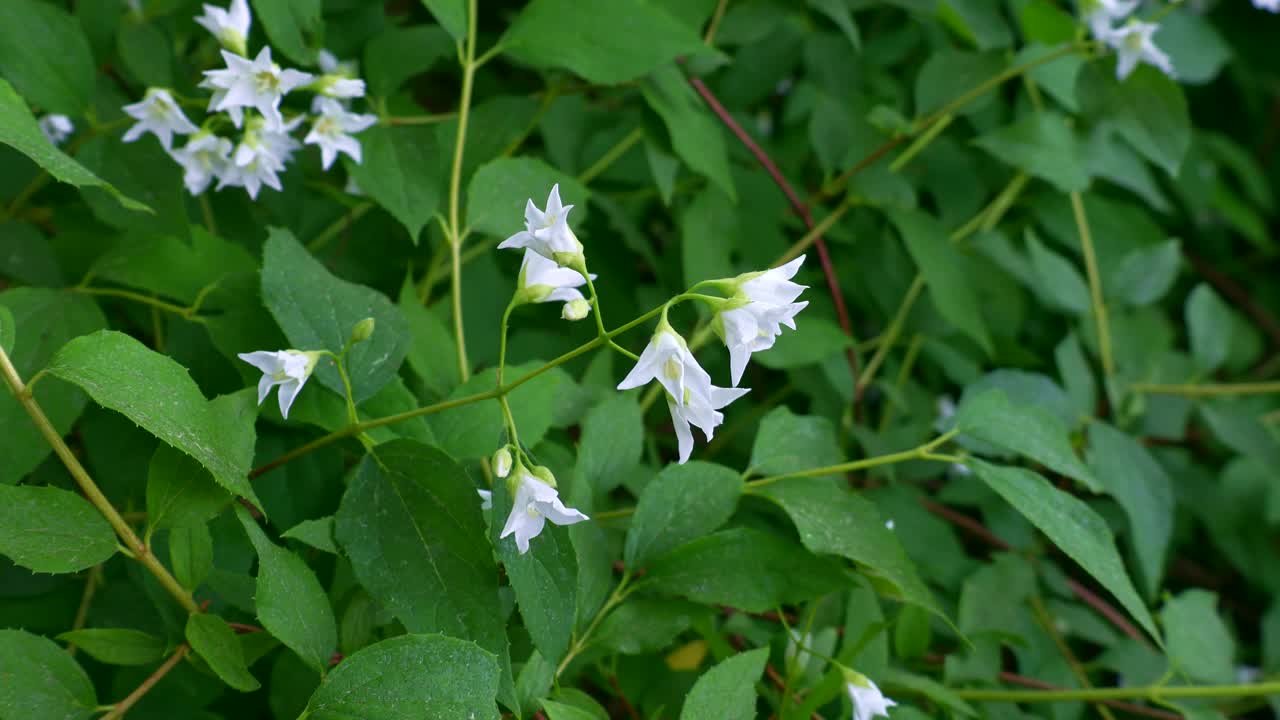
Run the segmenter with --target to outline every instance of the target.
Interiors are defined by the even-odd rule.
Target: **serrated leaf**
[[[667,128],[675,151],[691,168],[709,179],[736,203],[736,192],[730,171],[728,155],[720,123],[713,118],[703,102],[689,85],[680,69],[670,64],[659,68],[650,74],[642,86],[643,95],[649,106],[661,116]]]
[[[565,205],[575,205],[570,215],[570,227],[578,227],[585,221],[590,191],[571,176],[561,172],[535,157],[498,158],[477,169],[468,186],[466,223],[472,230],[497,237],[504,238],[524,229],[524,209],[530,199],[538,208],[544,208],[552,186],[559,183],[561,199]]]
[[[213,567],[213,542],[207,526],[202,522],[175,527],[170,531],[168,539],[170,563],[175,577],[183,587],[194,591],[206,580]]]
[[[142,631],[124,628],[88,628],[61,633],[56,638],[80,649],[98,661],[114,665],[146,665],[157,661],[164,657],[166,645],[163,639]]]
[[[0,554],[7,556],[19,565],[38,572],[55,573],[76,572],[103,562],[115,554],[117,545],[115,533],[105,519],[87,500],[72,492],[52,487],[0,485]]]
[[[347,162],[348,171],[365,193],[404,225],[412,241],[418,243],[421,230],[435,214],[444,186],[440,153],[434,128],[427,125],[393,126],[377,125],[361,133],[362,162]]]
[[[210,473],[195,458],[163,443],[156,448],[149,465],[146,494],[147,518],[148,526],[154,530],[204,522],[211,519],[232,501],[232,497],[215,481]]]
[[[964,434],[1024,456],[1079,481],[1091,490],[1099,493],[1104,488],[1087,466],[1077,456],[1071,445],[1067,430],[1058,418],[1038,406],[1012,402],[1003,390],[993,389],[963,400],[958,412],[956,426]]]
[[[1169,659],[1173,669],[1187,674],[1196,681],[1208,684],[1231,684],[1235,677],[1235,646],[1230,630],[1217,611],[1217,595],[1204,590],[1190,589],[1167,601],[1161,611],[1161,619],[1167,635]]]
[[[749,720],[756,717],[756,697],[755,684],[762,674],[769,655],[769,648],[760,648],[735,655],[719,663],[699,677],[686,698],[680,716],[681,720]]]
[[[644,563],[684,543],[713,532],[726,522],[735,510],[743,488],[742,478],[737,472],[716,464],[695,461],[684,464],[668,465],[645,488],[641,495],[627,535],[624,556],[627,566],[633,570],[640,568]]]
[[[1125,569],[1115,545],[1113,535],[1103,519],[1082,501],[1058,489],[1041,476],[1025,469],[992,465],[972,457],[966,462],[986,484],[1003,498],[1112,594],[1139,624],[1159,643],[1160,637],[1148,608],[1143,603]]]
[[[46,638],[22,630],[0,629],[0,677],[6,680],[0,683],[0,705],[7,717],[58,720],[86,720],[96,714],[97,699],[93,684],[83,669],[65,650]]]
[[[404,317],[385,295],[368,287],[348,282],[333,275],[300,244],[288,229],[272,228],[265,247],[262,275],[262,294],[264,302],[283,330],[294,348],[302,350],[328,349],[336,354],[342,350],[357,323],[372,316],[376,328],[370,338],[351,347],[346,358],[346,366],[356,404],[370,398],[395,377],[408,351],[408,327]],[[341,396],[345,396],[343,384],[333,363],[323,358],[314,372],[319,381]]]
[[[233,493],[261,506],[247,478],[253,457],[254,419],[252,396],[244,393],[224,396],[209,403],[184,368],[168,357],[150,350],[133,338],[122,333],[106,330],[72,340],[58,352],[47,369],[50,374],[79,386],[101,405],[121,413],[164,442],[190,455],[209,471],[218,483]]]
[[[261,23],[273,47],[291,61],[306,66],[315,63],[316,52],[324,27],[321,15],[321,0],[252,0],[254,17]]]
[[[497,400],[485,400],[456,408],[448,412],[430,416],[430,423],[441,449],[457,459],[471,459],[487,456],[502,444],[504,431],[501,407]],[[507,399],[519,427],[521,441],[529,446],[536,445],[550,428],[562,375],[552,371],[524,384],[508,394]],[[493,390],[496,386],[496,369],[491,368],[474,376],[451,393],[448,399],[455,399]],[[509,382],[542,366],[542,362],[532,361],[518,366],[507,366],[503,381]]]
[[[1081,191],[1088,187],[1090,179],[1083,160],[1083,149],[1063,115],[1050,112],[1036,112],[1027,115],[1010,125],[987,132],[973,141],[976,145],[997,158],[1034,176],[1046,180],[1064,192]]]
[[[939,222],[931,217],[919,212],[898,210],[888,213],[902,236],[925,281],[934,305],[942,316],[958,329],[968,335],[990,354],[994,348],[989,331],[981,313],[976,289],[965,274],[956,270],[966,266],[966,257],[952,245]]]
[[[196,613],[189,616],[185,629],[185,636],[193,651],[205,661],[217,676],[230,686],[243,692],[254,691],[261,685],[249,672],[243,650],[234,630],[221,617],[204,613]]]
[[[405,28],[392,27],[373,37],[365,46],[363,70],[368,82],[369,94],[374,97],[389,96],[396,92],[404,82],[413,76],[428,70],[439,60],[449,58],[454,52],[454,41],[445,30],[438,26],[426,25],[418,25]],[[461,0],[424,0],[424,4],[433,3],[445,4]]]
[[[236,514],[255,549],[259,560],[254,599],[257,615],[266,630],[296,653],[314,670],[323,675],[337,646],[337,625],[328,597],[313,571],[297,555],[272,543],[246,509],[236,505]]]
[[[464,0],[422,0],[422,4],[428,9],[438,22],[456,41],[461,42],[465,40],[467,35],[467,8]]]
[[[499,716],[494,700],[499,688],[499,665],[494,656],[471,642],[435,635],[412,634],[385,640],[354,653],[335,668],[310,698],[303,716],[310,720],[497,720]]]
[[[839,464],[842,458],[834,427],[826,418],[815,416],[797,416],[782,404],[772,410],[761,419],[753,445],[749,466],[752,473],[762,475],[776,475]]]
[[[95,68],[87,40],[77,20],[56,5],[35,0],[9,0],[5,5],[5,21],[0,27],[0,74],[9,80],[21,93],[44,112],[79,116],[89,104],[94,92]],[[9,83],[3,83],[0,88],[7,88]]]
[[[1138,152],[1172,176],[1176,176],[1191,144],[1191,126],[1186,97],[1179,84],[1153,67],[1141,65],[1123,82],[1118,82],[1105,68],[1095,67],[1083,74],[1078,89],[1090,113],[1107,119]]]
[[[297,540],[314,548],[336,555],[340,553],[334,537],[334,519],[332,515],[326,517],[302,521],[282,534],[282,537]]]

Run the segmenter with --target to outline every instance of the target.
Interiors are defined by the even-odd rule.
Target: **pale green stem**
[[[843,202],[834,209],[773,263],[773,268],[786,264],[803,253],[834,225],[852,206],[847,202]]]
[[[331,223],[306,245],[308,250],[314,252],[322,248],[342,231],[351,227],[365,214],[369,212],[375,205],[371,202],[365,201],[352,207]]]
[[[177,648],[172,655],[123,700],[112,706],[110,711],[99,720],[118,720],[124,717],[128,710],[135,704],[175,667],[190,652],[190,647],[184,643]]]
[[[879,369],[885,360],[888,353],[895,344],[903,329],[907,318],[915,302],[924,289],[926,284],[922,274],[917,274],[895,313],[889,325],[881,335],[882,341],[865,368],[856,385],[855,392],[860,393],[869,387]]]
[[[868,468],[899,463],[914,460],[934,460],[942,462],[959,462],[959,457],[935,454],[933,451],[959,434],[959,430],[952,430],[928,442],[913,449],[835,465],[770,476],[747,482],[746,487],[750,490],[769,485],[782,480],[851,472]]]
[[[164,301],[132,291],[110,288],[101,288],[82,285],[69,288],[73,292],[90,295],[113,297],[130,300],[178,315],[187,320],[199,323],[206,322],[205,318],[199,316],[194,313],[200,308],[198,304],[186,307]]]
[[[606,170],[643,138],[644,134],[642,128],[636,128],[621,139],[593,164],[579,175],[578,179],[583,185],[587,185]]]
[[[565,656],[558,665],[554,677],[558,679],[576,656],[582,652],[590,643],[592,635],[605,616],[615,607],[623,602],[629,594],[630,572],[623,573],[618,585],[597,612],[581,635],[575,635]]]
[[[1073,212],[1085,261],[1092,305],[1097,329],[1100,355],[1104,373],[1108,379],[1115,375],[1115,366],[1113,357],[1108,315],[1102,292],[1101,279],[1089,225],[1080,193],[1073,191],[1070,195]]]
[[[1271,394],[1280,393],[1280,380],[1271,382],[1215,384],[1170,384],[1138,383],[1128,386],[1131,391],[1146,394],[1177,395],[1192,397],[1231,396]]]
[[[398,116],[394,117],[390,116],[380,118],[378,124],[394,126],[413,125],[434,124],[446,121],[455,117],[459,114],[455,112],[440,113],[416,116]]]
[[[1093,688],[1050,690],[951,689],[952,694],[966,700],[1022,703],[1115,700],[1135,699],[1156,702],[1163,700],[1197,698],[1255,697],[1280,694],[1280,680],[1265,683],[1234,685],[1202,686],[1165,686],[1159,685],[1132,687]]]
[[[927,130],[923,133],[894,160],[889,166],[890,172],[897,173],[935,140],[938,135],[950,125],[955,116],[948,114],[941,117],[936,121],[930,124]]]
[[[461,230],[459,215],[462,167],[465,148],[471,98],[476,67],[475,57],[477,13],[477,0],[468,0],[468,31],[463,62],[463,77],[449,193],[449,236],[451,259],[453,321],[460,378],[465,382],[470,377],[470,366],[467,356],[462,301],[462,279],[460,254],[463,236]]]
[[[712,46],[720,23],[727,9],[728,0],[719,0],[711,18],[704,36],[704,45]]]
[[[216,219],[207,195],[202,193],[198,196],[198,200],[206,228],[211,235],[218,235]]]

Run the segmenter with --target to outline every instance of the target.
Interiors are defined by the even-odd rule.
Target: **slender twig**
[[[1135,383],[1129,387],[1133,392],[1146,394],[1177,395],[1191,397],[1232,396],[1280,393],[1280,380],[1271,382],[1211,384],[1173,384]]]
[[[379,124],[394,126],[434,124],[446,121],[458,116],[458,112],[446,112],[444,113],[432,114],[416,116],[385,117],[379,118]]]
[[[584,185],[588,184],[611,166],[645,136],[642,128],[636,128],[622,138],[594,163],[578,176],[578,180]]]
[[[1089,224],[1080,193],[1073,191],[1070,195],[1073,212],[1086,265],[1091,301],[1097,327],[1099,349],[1104,373],[1108,379],[1115,375],[1115,367],[1109,325],[1108,315],[1102,292],[1101,278]]]
[[[176,649],[172,655],[149,676],[132,692],[117,704],[99,720],[117,720],[124,717],[128,710],[144,696],[178,664],[190,652],[190,646],[183,644]]]
[[[1048,702],[1141,699],[1156,701],[1168,699],[1248,697],[1266,696],[1280,694],[1280,681],[1266,683],[1208,686],[1175,686],[1159,685],[1081,689],[1031,690],[959,689],[951,690],[956,696],[968,700],[1006,702]]]
[[[770,476],[747,482],[745,487],[749,491],[787,479],[814,477],[825,475],[851,472],[868,468],[915,460],[934,460],[944,462],[957,462],[959,458],[932,453],[933,451],[959,434],[959,430],[952,430],[926,443],[911,449],[850,462]]]
[[[463,77],[458,113],[458,120],[449,190],[449,235],[452,284],[451,293],[454,330],[460,378],[464,382],[470,377],[470,364],[467,356],[462,301],[462,279],[460,254],[463,238],[459,212],[463,158],[465,149],[470,107],[475,72],[477,67],[475,56],[477,29],[477,0],[468,0],[468,30],[465,46],[465,56],[462,61]]]
[[[610,595],[597,611],[588,625],[581,634],[575,633],[571,643],[564,657],[557,666],[554,677],[558,679],[564,672],[572,661],[590,644],[593,634],[601,622],[613,608],[622,603],[630,593],[631,589],[630,582],[633,576],[628,572],[624,572],[618,584]]]
[[[1086,671],[1056,627],[1054,619],[1041,599],[1038,594],[1031,594],[1030,601],[1033,613],[1042,629],[1050,637],[1083,688],[1093,687]],[[1100,716],[1107,720],[1115,720],[1114,716],[1105,704],[1097,702],[1095,708]]]
[[[725,13],[728,4],[728,0],[719,0],[712,16],[709,21],[704,37],[704,44],[710,46],[714,45],[714,40],[720,23]]]
[[[352,207],[331,223],[306,245],[308,250],[314,252],[324,247],[334,237],[345,230],[349,230],[359,219],[374,207],[374,203],[366,201]]]
[[[88,571],[81,600],[76,613],[71,630],[75,631],[83,628],[86,624],[89,610],[98,585],[102,582],[102,565],[95,565]],[[67,646],[67,652],[74,657],[77,649],[73,642]]]
[[[198,323],[205,323],[206,319],[196,314],[200,305],[182,306],[139,293],[122,289],[97,287],[85,285],[79,285],[68,289],[74,292],[89,295],[120,298],[150,306],[157,309],[177,315],[186,320]]]

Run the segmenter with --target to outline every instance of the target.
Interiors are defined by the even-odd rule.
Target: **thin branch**
[[[149,676],[131,693],[118,703],[105,715],[99,720],[117,720],[124,717],[127,711],[143,697],[179,663],[190,652],[190,647],[185,644],[179,646],[169,658]]]

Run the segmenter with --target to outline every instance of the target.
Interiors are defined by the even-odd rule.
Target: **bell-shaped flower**
[[[794,316],[807,306],[807,302],[793,302],[807,287],[791,281],[806,257],[801,256],[782,266],[765,271],[744,274],[734,280],[735,286],[728,308],[718,313],[713,322],[713,328],[729,349],[732,386],[738,386],[751,354],[771,348],[782,331],[783,326],[795,329]]]
[[[574,205],[562,205],[558,183],[553,186],[548,197],[545,211],[538,209],[530,198],[527,202],[525,217],[526,229],[511,236],[499,244],[497,248],[527,248],[561,266],[572,267],[581,263],[583,247],[567,224],[567,217]]]
[[[1114,23],[1122,20],[1129,16],[1140,4],[1140,0],[1081,0],[1080,5],[1081,14],[1094,36],[1099,39],[1105,39],[1106,35],[1112,30]]]
[[[889,717],[888,708],[896,706],[896,702],[886,697],[872,681],[859,673],[847,670],[844,673],[846,681],[846,689],[852,705],[852,720],[871,720],[875,717]]]
[[[1253,0],[1253,4],[1255,8],[1268,11],[1274,13],[1280,13],[1280,0]]]
[[[236,146],[230,162],[219,178],[218,190],[228,186],[243,186],[254,200],[263,184],[278,191],[282,189],[278,174],[285,168],[285,162],[297,144],[286,132],[271,132],[261,125],[262,120],[254,118],[256,122],[250,122],[241,140]]]
[[[226,172],[231,163],[230,157],[233,147],[231,141],[206,131],[200,131],[191,137],[185,145],[172,151],[171,155],[184,170],[184,183],[189,193],[194,196],[203,193],[214,179],[219,178]]]
[[[317,351],[282,350],[273,352],[269,351],[260,351],[238,354],[239,358],[262,371],[263,375],[258,384],[258,404],[262,404],[272,387],[279,386],[278,399],[281,416],[287,419],[288,412],[294,400],[311,375],[322,353]]]
[[[253,61],[225,50],[221,53],[227,65],[225,69],[205,71],[206,80],[201,85],[215,91],[209,105],[209,111],[229,111],[235,108],[254,107],[267,121],[270,128],[279,128],[284,124],[279,109],[281,100],[288,92],[311,81],[313,75],[292,69],[283,69],[272,61],[270,47],[264,47]]]
[[[1175,75],[1170,57],[1154,44],[1153,37],[1159,26],[1153,23],[1130,20],[1127,24],[1108,32],[1102,39],[1117,52],[1116,76],[1118,80],[1123,80],[1134,71],[1138,64],[1144,62],[1153,66],[1170,77]]]
[[[541,533],[547,520],[559,525],[569,525],[589,519],[586,515],[575,509],[566,507],[560,500],[556,489],[538,474],[554,482],[554,478],[543,468],[536,468],[531,472],[518,462],[507,482],[514,501],[499,539],[514,535],[517,548],[522,555],[529,550],[529,540]]]
[[[722,388],[709,384],[709,378],[707,383],[687,383],[683,404],[677,404],[669,394],[667,402],[678,441],[679,457],[678,462],[682,464],[688,460],[693,449],[694,441],[690,426],[695,426],[702,430],[707,440],[712,440],[715,428],[723,423],[724,415],[718,411],[736,399],[749,392],[749,388]]]
[[[323,169],[328,170],[331,166],[339,153],[345,153],[358,164],[362,162],[362,151],[360,142],[349,134],[363,131],[378,122],[376,116],[367,114],[363,115],[349,112],[337,101],[330,98],[318,98],[315,104],[319,109],[319,113],[303,143],[318,145],[321,151]]]
[[[134,142],[146,132],[154,133],[166,150],[172,150],[173,134],[187,135],[195,133],[199,130],[185,115],[168,90],[159,88],[149,88],[143,100],[123,107],[124,112],[138,121],[124,134],[122,140],[126,143]]]
[[[231,0],[229,7],[224,9],[207,4],[203,5],[204,14],[195,18],[196,22],[208,30],[226,48],[242,56],[247,55],[246,44],[252,20],[247,0]]]
[[[555,262],[544,257],[531,249],[526,249],[519,275],[516,301],[522,303],[564,302],[587,301],[578,288],[587,281],[579,272],[558,266]]]
[[[44,136],[54,145],[60,145],[67,140],[74,131],[74,124],[68,116],[59,114],[48,114],[39,118],[37,125]]]

